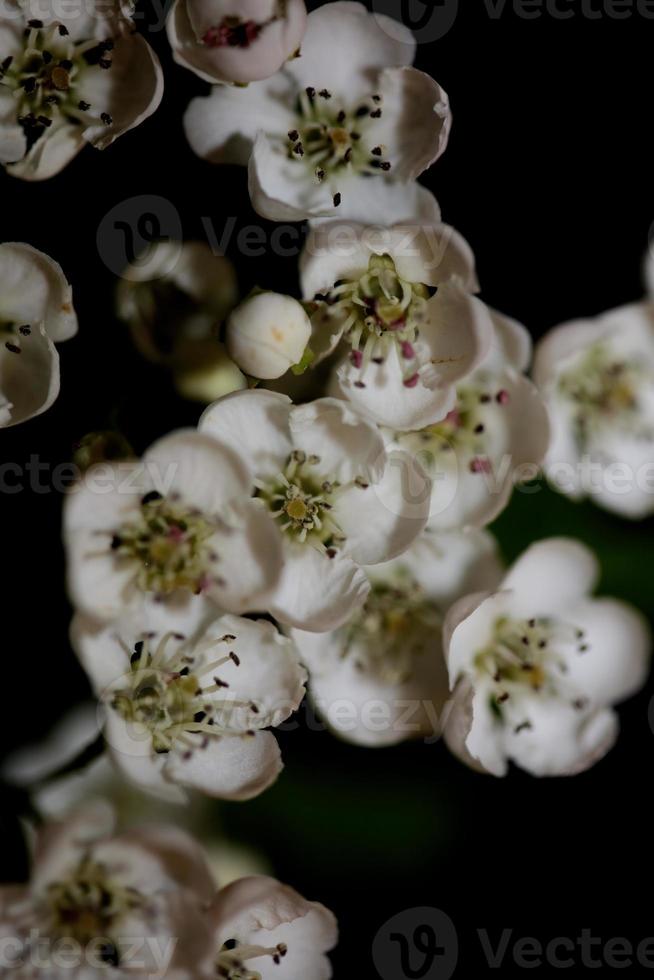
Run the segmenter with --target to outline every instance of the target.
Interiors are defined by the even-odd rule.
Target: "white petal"
[[[358,476],[367,480],[378,481],[382,476],[388,463],[383,440],[377,428],[342,401],[334,398],[321,398],[303,405],[292,407],[289,418],[289,424],[294,447],[310,455],[314,454],[320,457],[320,462],[316,464],[315,471],[330,480],[346,483]]]
[[[428,597],[437,602],[445,610],[456,600],[471,593],[495,589],[501,581],[503,572],[496,541],[488,532],[473,529],[468,532],[456,531],[437,534],[427,530],[418,537],[406,552],[390,565],[405,564]],[[373,574],[384,570],[386,566],[380,565],[372,569]]]
[[[209,902],[215,895],[215,883],[208,866],[204,850],[185,830],[171,825],[149,823],[145,826],[132,828],[127,832],[116,839],[116,843],[139,847],[158,861],[169,878],[179,887],[194,892],[200,901]]]
[[[218,618],[204,631],[204,642],[232,634],[237,638],[229,643],[229,650],[235,653],[239,661],[238,665],[230,661],[220,668],[220,679],[230,685],[219,696],[228,705],[233,700],[250,702],[257,706],[256,715],[247,710],[245,728],[261,728],[280,725],[298,708],[305,694],[306,671],[301,667],[293,642],[285,637],[269,622],[264,620],[254,621],[230,615]],[[222,651],[223,647],[213,647],[205,656],[205,662],[215,660],[217,651]],[[202,668],[198,666],[197,675],[204,685]]]
[[[154,752],[150,730],[137,723],[129,724],[109,706],[106,711],[105,736],[113,762],[123,777],[140,790],[168,803],[180,804],[186,802],[187,797],[184,791],[171,780],[167,780],[164,768],[168,757]]]
[[[316,9],[309,15],[307,30],[302,46],[301,57],[289,63],[286,69],[302,87],[311,86],[320,89],[325,87],[347,95],[354,101],[375,91],[375,73],[383,68],[412,64],[417,44],[409,29],[382,14],[369,14],[361,3],[335,1]]]
[[[28,337],[19,336],[16,341],[8,341],[20,347],[20,353],[10,351],[4,344],[0,345],[0,389],[6,407],[3,412],[5,418],[4,425],[17,425],[44,412],[53,404],[59,394],[60,384],[59,355],[40,323],[32,327]]]
[[[615,743],[618,733],[618,718],[612,710],[604,710],[588,715],[579,713],[575,708],[558,699],[532,699],[529,703],[529,718],[532,727],[516,733],[512,731],[506,733],[506,753],[517,765],[536,776],[559,776],[574,775],[587,769],[601,759]]]
[[[210,796],[231,800],[245,800],[254,798],[274,783],[282,769],[281,755],[276,739],[269,731],[259,731],[252,735],[235,735],[210,738],[206,748],[196,749],[189,758],[173,750],[165,759],[165,771],[168,779],[185,787],[197,789]]]
[[[513,565],[502,584],[503,590],[513,590],[516,605],[531,610],[531,616],[558,612],[570,607],[577,600],[585,597],[593,590],[599,575],[598,563],[593,553],[579,541],[569,538],[551,538],[532,544]]]
[[[108,125],[102,123],[90,126],[84,130],[84,138],[98,149],[105,149],[121,135],[137,126],[155,112],[161,102],[164,85],[162,68],[155,52],[139,33],[121,33],[114,38],[114,47],[111,53],[112,68],[108,71],[98,67],[85,72],[80,87],[80,96],[91,105],[94,114],[108,113],[113,121]]]
[[[440,388],[424,385],[420,379],[414,387],[405,386],[405,369],[394,344],[389,355],[383,364],[370,363],[364,372],[354,366],[349,357],[343,359],[336,371],[336,379],[340,393],[360,411],[379,424],[394,430],[417,430],[445,417],[454,406],[456,396],[454,386],[448,385]],[[362,382],[366,387],[359,387]]]
[[[284,140],[288,131],[294,126],[294,116],[290,107],[292,103],[291,87],[288,80],[280,75],[265,82],[255,82],[245,88],[226,86],[214,87],[208,96],[192,99],[184,118],[184,127],[188,141],[196,154],[214,163],[234,163],[247,165],[257,134],[261,131],[275,133]]]
[[[285,151],[274,144],[264,132],[258,132],[248,164],[248,182],[251,201],[256,213],[269,220],[280,222],[300,221],[310,217],[332,216],[336,211],[333,201],[333,194],[325,182],[319,183],[302,160],[290,159]],[[345,180],[344,187],[352,187],[354,180]]]
[[[61,342],[75,335],[77,331],[77,320],[72,303],[72,291],[59,264],[42,252],[24,243],[0,243],[0,314],[3,318],[22,324],[43,324],[46,333],[53,342]]]
[[[261,389],[238,392],[225,396],[208,407],[200,418],[199,430],[237,452],[242,462],[248,469],[251,481],[255,478],[275,478],[283,468],[293,448],[289,428],[291,401],[287,396]]]
[[[381,74],[379,88],[383,101],[383,115],[379,129],[374,132],[380,144],[387,146],[392,169],[390,173],[393,180],[407,182],[415,180],[443,154],[448,143],[452,119],[447,94],[429,75],[410,67],[385,69]]]
[[[219,891],[210,914],[215,925],[216,949],[232,938],[243,944],[270,948],[282,943],[287,946],[288,952],[276,965],[271,958],[262,958],[250,961],[249,965],[258,972],[263,980],[327,980],[333,974],[325,954],[337,943],[337,925],[333,915],[321,904],[306,901],[298,893],[270,878],[262,877],[242,878]]]
[[[438,721],[448,693],[448,683],[439,634],[434,630],[430,643],[414,657],[411,675],[406,681],[395,684],[385,681],[369,671],[357,666],[357,645],[348,645],[336,663],[321,665],[318,658],[306,657],[309,666],[316,662],[316,668],[311,670],[310,690],[311,700],[332,731],[351,743],[367,746],[393,745],[408,739],[437,736],[439,732]],[[313,641],[322,639],[322,634],[303,634],[293,631],[302,654]]]
[[[355,608],[362,605],[369,591],[369,584],[365,575],[350,558],[339,553],[332,559],[308,544],[302,545],[288,543],[285,549],[285,561],[279,584],[271,599],[269,608],[273,615],[282,622],[305,630],[321,632],[335,628],[347,620]]]
[[[310,226],[318,226],[328,221],[344,219],[368,225],[387,227],[399,224],[438,225],[441,221],[440,208],[433,194],[426,188],[416,182],[400,183],[381,176],[359,176],[339,184],[338,190],[342,193],[342,202],[338,208],[332,208],[327,218],[310,216]]]
[[[268,513],[254,502],[246,500],[238,508],[232,507],[233,524],[215,536],[215,545],[218,561],[215,567],[216,577],[213,584],[207,590],[207,594],[223,609],[236,613],[253,612],[266,608],[269,595],[279,582],[282,560],[282,549],[279,530]]]
[[[494,337],[493,323],[488,309],[480,300],[466,292],[458,283],[444,283],[433,298],[428,302],[428,322],[421,327],[420,340],[427,347],[429,368],[421,370],[421,381],[429,387],[444,387],[461,379],[482,363],[488,353]]]
[[[490,350],[484,362],[484,368],[491,370],[504,370],[508,364],[515,370],[519,372],[526,372],[531,361],[532,349],[531,336],[525,327],[517,321],[492,309],[488,309],[494,325],[494,336]]]
[[[59,127],[47,132],[34,145],[22,159],[7,166],[7,172],[13,176],[31,182],[43,181],[59,174],[77,155],[86,144],[81,126],[65,123]]]
[[[431,484],[421,467],[405,452],[393,452],[388,457],[386,466],[382,479],[365,487],[353,486],[339,493],[334,502],[333,517],[346,536],[345,551],[356,561],[362,564],[374,564],[387,561],[406,550],[426,525],[431,499]]]
[[[644,617],[632,607],[616,599],[603,598],[578,602],[570,613],[570,618],[575,627],[585,630],[584,644],[589,648],[583,653],[572,650],[567,660],[566,682],[579,689],[581,696],[588,698],[596,705],[616,704],[637,692],[645,683],[649,669],[652,641],[651,633]]]

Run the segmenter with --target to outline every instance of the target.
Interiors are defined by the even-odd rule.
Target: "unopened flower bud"
[[[265,380],[281,377],[291,367],[301,361],[311,335],[311,323],[302,305],[292,297],[270,292],[261,292],[247,299],[234,310],[227,323],[227,350],[231,357],[245,373],[253,377]]]
[[[223,345],[213,340],[205,340],[186,341],[178,346],[176,350],[174,377],[175,386],[180,395],[187,399],[207,404],[227,394],[247,387],[247,380],[234,362],[227,354]]]

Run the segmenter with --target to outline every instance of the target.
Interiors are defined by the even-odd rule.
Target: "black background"
[[[623,734],[614,752],[591,772],[571,780],[538,781],[516,772],[504,781],[476,776],[457,763],[441,745],[408,745],[380,751],[358,749],[310,730],[283,735],[286,771],[273,791],[251,804],[223,808],[231,835],[259,846],[270,855],[278,876],[333,908],[342,923],[342,941],[333,959],[337,978],[376,977],[370,954],[375,933],[391,915],[414,906],[436,906],[453,918],[461,943],[459,968],[486,974],[475,929],[515,929],[515,936],[578,936],[584,926],[605,940],[623,935],[635,942],[654,933],[649,892],[653,864],[651,786],[654,739],[648,723],[647,691],[622,710]],[[419,45],[417,65],[436,77],[450,94],[455,122],[448,152],[423,179],[439,198],[445,218],[466,235],[476,252],[484,299],[527,324],[535,337],[558,322],[637,299],[642,293],[641,265],[652,217],[652,58],[654,22],[641,17],[588,19],[580,14],[581,4],[559,2],[578,13],[573,19],[520,18],[508,3],[501,17],[491,18],[483,2],[464,0],[455,23],[442,39]],[[1,239],[27,241],[59,260],[72,284],[81,327],[77,338],[61,346],[62,393],[48,414],[0,435],[0,460],[26,464],[34,453],[50,467],[70,459],[73,443],[87,431],[118,423],[138,451],[169,429],[196,422],[200,409],[175,397],[165,375],[141,361],[113,314],[114,277],[97,251],[96,232],[107,211],[134,195],[157,194],[169,199],[180,214],[185,239],[203,237],[203,215],[220,231],[232,215],[241,226],[262,223],[250,209],[244,170],[214,167],[194,157],[184,138],[180,119],[190,98],[207,87],[171,61],[164,32],[148,30],[150,15],[143,5],[140,26],[161,57],[166,77],[164,102],[156,115],[102,154],[87,148],[62,175],[42,184],[28,184],[0,174]],[[66,640],[70,611],[64,590],[59,493],[28,491],[1,494],[2,615],[1,746],[6,751],[43,733],[88,689]],[[518,495],[497,529],[508,558],[532,539],[550,533],[576,533],[594,545],[608,562],[605,585],[652,611],[652,521],[635,527],[545,493],[533,498]],[[296,261],[271,254],[244,257],[232,243],[226,251],[237,267],[243,292],[257,284],[280,290],[296,289]],[[22,871],[8,802],[2,806],[7,879]],[[377,9],[400,12],[400,1],[380,0]]]

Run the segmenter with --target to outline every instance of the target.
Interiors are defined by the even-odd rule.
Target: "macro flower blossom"
[[[64,518],[64,536],[68,552],[69,588],[73,602],[81,611],[101,620],[112,620],[130,607],[138,607],[146,597],[180,603],[197,593],[207,596],[224,610],[239,612],[261,608],[264,596],[277,585],[281,563],[280,539],[267,517],[250,499],[250,474],[231,450],[217,444],[213,439],[194,430],[180,430],[161,439],[148,450],[141,461],[99,464],[89,469],[67,497]]]
[[[371,588],[365,603],[337,630],[320,634],[292,630],[301,658],[310,671],[309,693],[314,704],[331,729],[344,739],[365,746],[391,745],[409,738],[438,736],[442,711],[450,692],[442,645],[442,625],[448,607],[464,594],[496,587],[503,574],[493,538],[483,531],[436,534],[426,530],[402,555],[392,561],[365,569]]]
[[[194,152],[212,162],[248,165],[250,198],[257,213],[270,220],[289,221],[336,216],[353,220],[399,221],[416,200],[415,179],[443,153],[447,144],[451,120],[447,96],[431,77],[411,67],[417,45],[409,29],[380,14],[369,14],[362,4],[337,1],[322,6],[310,14],[300,57],[287,63],[279,73],[245,88],[216,86],[207,97],[193,99],[185,116],[185,130]]]
[[[494,334],[490,348],[479,367],[456,385],[456,401],[445,417],[411,432],[387,431],[389,444],[411,452],[432,479],[432,497],[429,526],[437,530],[484,526],[496,518],[508,504],[515,484],[536,477],[549,446],[550,428],[547,410],[538,390],[525,375],[531,356],[531,340],[526,329],[514,321],[489,309]]]
[[[311,323],[301,303],[291,297],[271,292],[260,292],[248,298],[233,311],[228,321],[226,331],[226,344],[228,352],[234,361],[246,374],[259,379],[267,380],[279,378],[293,366],[301,361],[311,335]]]
[[[654,451],[654,302],[650,299],[610,311],[593,320],[579,320],[559,326],[546,335],[536,348],[534,378],[546,402],[552,422],[552,442],[545,462],[545,471],[554,486],[573,500],[588,496],[599,505],[623,517],[641,519],[654,512],[651,463]]]
[[[454,384],[473,370],[487,353],[493,336],[492,323],[483,304],[470,293],[477,288],[473,254],[463,238],[446,225],[399,226],[383,230],[362,225],[343,227],[327,221],[311,232],[301,259],[302,288],[305,299],[313,304],[311,349],[319,360],[341,346],[345,351],[335,371],[335,383],[341,394],[381,425],[410,430],[444,417],[454,405]]]
[[[207,408],[200,421],[200,430],[239,454],[246,469],[254,506],[283,546],[283,565],[280,579],[265,608],[281,622],[311,631],[329,630],[344,622],[355,608],[362,604],[370,588],[360,565],[383,562],[403,552],[424,527],[429,506],[429,480],[404,452],[388,454],[377,428],[352,410],[345,402],[326,397],[297,407],[284,395],[266,390],[251,390],[228,395]]]
[[[163,90],[163,76],[157,56],[144,39],[135,32],[133,21],[125,15],[126,3],[77,0],[63,5],[52,0],[6,0],[0,22],[0,161],[12,175],[28,180],[43,180],[58,174],[77,154],[87,142],[101,150],[152,114],[160,103]]]
[[[151,825],[113,835],[113,814],[109,806],[99,802],[82,807],[63,822],[48,823],[37,832],[32,875],[28,884],[0,887],[0,935],[4,935],[3,958],[8,975],[61,980],[67,976],[106,977],[108,968],[115,968],[120,976],[194,977],[194,958],[209,955],[212,932],[202,907],[212,900],[215,887],[201,850],[189,836],[174,827]]]
[[[243,85],[269,77],[278,71],[286,61],[298,55],[307,24],[307,14],[304,0],[175,0],[167,20],[167,30],[175,61],[210,83],[229,82]]]
[[[280,634],[270,622],[220,614],[209,600],[198,595],[180,609],[150,600],[136,613],[102,625],[78,615],[72,629],[73,645],[105,710],[105,736],[115,767],[140,789],[175,803],[186,800],[185,786],[225,799],[249,799],[259,794],[275,780],[282,768],[279,747],[269,728],[282,724],[299,706],[305,693],[306,672],[300,665],[292,641]]]
[[[55,344],[73,337],[77,331],[77,320],[72,301],[72,291],[59,265],[51,258],[29,245],[21,243],[0,243],[0,386],[0,427],[17,424],[41,413],[50,407],[57,397],[60,389],[59,359]]]
[[[509,761],[536,776],[571,775],[585,770],[604,756],[616,740],[619,722],[613,706],[639,691],[648,673],[651,644],[650,631],[643,616],[627,604],[612,598],[590,598],[599,573],[594,554],[574,539],[554,538],[534,543],[513,565],[496,593],[474,593],[456,602],[449,612],[444,627],[446,657],[453,697],[445,712],[445,738],[454,752],[470,765],[500,777],[507,773]]]
[[[253,980],[328,980],[333,972],[326,954],[337,944],[338,926],[332,913],[321,904],[306,900],[294,890],[270,877],[253,876],[238,880],[219,890],[208,912],[212,924],[214,940],[213,950],[205,967],[206,973],[213,977]]]

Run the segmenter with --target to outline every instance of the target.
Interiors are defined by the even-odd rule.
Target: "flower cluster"
[[[240,876],[217,891],[201,849],[184,831],[159,824],[117,832],[107,803],[88,804],[92,780],[123,782],[161,804],[199,808],[201,797],[245,802],[269,789],[283,770],[276,734],[308,697],[332,733],[359,746],[390,746],[411,738],[439,739],[472,770],[504,777],[512,764],[535,776],[575,775],[599,761],[617,740],[618,706],[646,683],[652,637],[643,616],[625,602],[592,596],[600,572],[593,552],[576,540],[556,537],[534,542],[507,572],[489,526],[509,505],[515,488],[569,463],[576,476],[564,491],[635,519],[654,513],[652,488],[590,489],[583,467],[644,469],[651,461],[654,442],[654,304],[651,297],[598,318],[560,326],[538,342],[531,379],[532,343],[526,327],[482,301],[473,251],[416,179],[446,150],[451,122],[448,98],[433,79],[412,67],[416,43],[407,28],[352,2],[328,2],[308,16],[302,0],[174,0],[166,25],[175,60],[213,86],[187,108],[184,128],[194,151],[212,162],[246,164],[252,205],[265,219],[308,221],[296,297],[258,286],[241,295],[231,262],[200,242],[159,241],[126,267],[117,290],[116,309],[142,357],[169,371],[178,393],[205,409],[136,456],[122,433],[92,433],[81,443],[82,470],[65,501],[63,520],[73,649],[90,682],[96,711],[87,732],[98,736],[98,769],[84,772],[81,806],[37,832],[31,882],[0,889],[0,935],[19,977],[69,977],[58,960],[64,940],[78,976],[145,974],[195,980],[327,980],[337,927],[331,912],[267,876]],[[15,175],[32,181],[55,175],[87,141],[101,148],[152,113],[162,94],[158,59],[133,28],[128,4],[73,1],[71,17],[31,16],[27,0],[8,0],[10,16],[0,22],[0,161]],[[25,421],[50,407],[60,390],[57,343],[77,333],[71,288],[57,262],[26,244],[0,244],[0,427]],[[46,812],[56,801],[23,772],[21,793]]]

